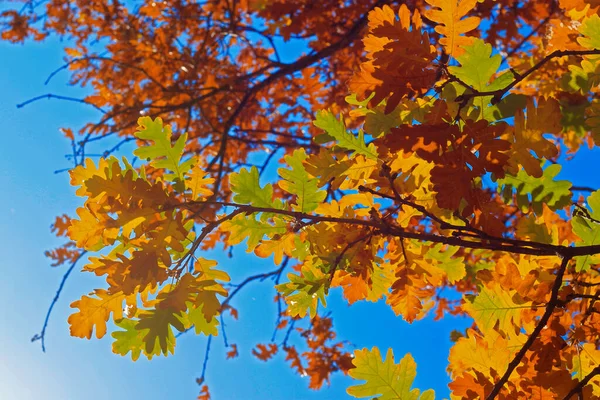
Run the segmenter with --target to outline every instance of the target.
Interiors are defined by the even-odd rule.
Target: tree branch
[[[525,343],[509,364],[505,372],[498,382],[494,386],[492,391],[486,398],[486,400],[493,400],[498,395],[505,383],[509,380],[510,376],[514,370],[520,363],[523,358],[535,341],[542,330],[546,325],[554,310],[559,305],[558,294],[563,282],[563,278],[567,267],[571,258],[572,257],[568,255],[563,258],[560,266],[557,272],[555,281],[551,293],[550,299],[546,306],[546,310]]]
[[[579,382],[575,387],[571,389],[567,395],[565,396],[563,400],[568,400],[573,396],[576,394],[581,393],[582,389],[587,385],[592,378],[599,374],[600,374],[600,365],[598,365]]]
[[[408,239],[413,239],[467,248],[509,252],[514,254],[543,255],[559,255],[565,257],[575,257],[596,254],[600,253],[600,245],[573,247],[490,236],[483,238],[472,236],[466,236],[476,240],[470,240],[457,236],[445,236],[420,232],[408,231],[400,227],[381,220],[347,218],[326,216],[309,214],[296,211],[254,206],[229,202],[209,201],[191,201],[184,203],[171,204],[163,209],[184,208],[193,212],[199,207],[203,207],[207,205],[215,205],[233,207],[237,210],[220,220],[209,223],[203,230],[208,228],[213,229],[221,223],[232,218],[237,214],[268,213],[287,216],[293,218],[304,226],[315,224],[321,222],[329,222],[375,228],[382,234]],[[201,233],[195,244],[196,248],[200,243],[199,239],[207,236]]]
[[[475,97],[492,96],[491,104],[496,104],[501,100],[503,96],[513,88],[524,80],[530,75],[535,72],[552,59],[567,56],[573,56],[596,55],[600,54],[600,50],[595,49],[593,50],[557,50],[548,55],[541,60],[522,74],[520,74],[507,86],[501,89],[486,91],[480,91],[475,89],[447,71],[450,80],[457,82],[469,90],[471,93],[464,93],[456,98],[455,101],[460,103],[465,102]]]
[[[49,320],[51,314],[54,307],[57,302],[67,280],[77,263],[88,251],[82,251],[76,259],[72,263],[68,269],[63,276],[55,295],[48,309],[43,325],[41,332],[38,334],[36,334],[32,337],[31,342],[34,342],[40,339],[41,343],[42,351],[45,352],[45,335]]]

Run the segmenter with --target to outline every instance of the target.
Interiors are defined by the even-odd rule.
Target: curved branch
[[[55,99],[69,101],[76,102],[84,104],[91,106],[104,114],[106,114],[105,110],[83,99],[66,96],[52,94],[51,92],[46,94],[37,96],[16,105],[17,108],[21,108],[36,101],[44,99]]]
[[[42,329],[40,333],[36,334],[32,337],[31,342],[34,342],[40,339],[41,343],[42,351],[45,352],[45,335],[49,320],[50,316],[55,305],[56,304],[63,289],[66,281],[79,260],[88,252],[83,250],[76,259],[72,263],[68,269],[63,276],[59,286],[46,314]]]

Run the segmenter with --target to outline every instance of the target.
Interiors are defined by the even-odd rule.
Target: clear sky
[[[64,267],[52,269],[42,252],[60,243],[48,230],[55,216],[65,212],[72,215],[80,203],[69,186],[67,173],[54,174],[55,170],[71,166],[64,156],[70,152],[70,145],[59,132],[60,127],[78,127],[83,123],[97,118],[96,111],[83,105],[55,100],[43,100],[20,109],[15,105],[32,97],[50,92],[63,95],[82,97],[86,91],[66,85],[67,73],[62,71],[47,87],[43,83],[51,72],[61,65],[61,43],[52,40],[42,43],[30,43],[24,46],[0,42],[0,114],[2,134],[0,150],[0,247],[2,251],[0,291],[0,400],[43,399],[47,400],[154,399],[194,399],[200,390],[194,379],[200,376],[207,338],[188,333],[178,340],[175,356],[134,361],[111,353],[111,338],[85,340],[69,337],[67,318],[71,311],[69,304],[102,283],[101,278],[77,272],[69,279],[52,315],[46,337],[47,353],[42,353],[39,342],[30,343],[30,338],[40,331],[46,311],[65,271]],[[239,321],[226,320],[229,343],[237,343],[241,356],[233,360],[225,360],[225,350],[221,337],[214,338],[206,377],[215,400],[257,399],[343,399],[350,379],[338,373],[321,391],[309,391],[306,379],[295,374],[287,365],[282,354],[266,364],[250,354],[255,344],[270,341],[276,315],[273,284],[267,281],[246,288],[232,303],[241,312]],[[384,304],[358,303],[348,308],[338,291],[333,291],[328,303],[340,339],[349,341],[360,348],[378,345],[382,351],[392,346],[398,361],[407,352],[412,353],[418,365],[415,386],[422,389],[435,388],[439,398],[448,396],[446,367],[451,330],[467,328],[469,321],[453,317],[436,323],[429,318],[408,326]],[[274,269],[272,261],[259,259],[237,248],[231,260],[224,254],[213,254],[237,282],[250,274]],[[597,152],[583,151],[574,160],[567,163],[560,177],[573,180],[576,185],[600,187],[600,175],[595,173]]]

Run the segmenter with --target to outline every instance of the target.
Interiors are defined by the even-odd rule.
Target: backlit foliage
[[[80,0],[31,2],[0,13],[1,37],[8,41],[43,40],[51,34],[67,39],[64,68],[70,72],[70,84],[89,87],[91,94],[82,100],[104,114],[78,130],[62,129],[73,145],[71,183],[84,202],[75,212],[57,218],[52,229],[68,243],[47,253],[53,265],[74,264],[98,277],[98,289],[71,303],[70,334],[84,338],[113,336],[113,352],[135,359],[173,354],[178,334],[190,330],[210,338],[221,334],[223,316],[238,318],[232,299],[247,283],[273,278],[278,306],[277,327],[285,338],[257,344],[253,350],[230,344],[227,359],[247,350],[263,361],[282,356],[299,375],[308,376],[310,389],[319,389],[338,370],[360,381],[347,390],[354,398],[433,399],[433,391],[412,388],[417,368],[411,354],[396,362],[390,349],[384,358],[378,348],[349,351],[337,336],[326,310],[330,290],[341,290],[348,303],[384,301],[398,317],[412,323],[432,313],[437,320],[455,314],[473,319],[469,330],[455,333],[448,366],[452,399],[600,399],[600,192],[560,178],[561,167],[583,147],[600,144],[599,70],[600,50],[600,2],[593,0],[512,0],[300,1],[282,0],[125,2]],[[228,272],[236,259],[219,265],[202,251],[239,246],[277,266],[232,286]],[[86,159],[86,145],[116,139],[99,160]],[[111,155],[127,142],[135,142],[136,162]],[[291,60],[280,51],[287,41],[303,46],[302,55]],[[202,372],[199,399],[211,398]]]

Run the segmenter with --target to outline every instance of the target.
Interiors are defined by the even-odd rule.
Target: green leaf
[[[582,138],[587,134],[588,129],[586,126],[586,117],[585,112],[590,103],[582,97],[581,103],[570,104],[566,101],[561,102],[561,111],[562,115],[561,124],[566,132],[572,131],[577,137]]]
[[[375,107],[369,107],[368,104],[374,94],[373,92],[369,97],[362,101],[360,101],[356,98],[356,94],[349,94],[345,99],[348,104],[358,106],[351,111],[351,116],[364,116],[365,118],[363,127],[365,132],[375,138],[389,133],[391,129],[403,124],[412,124],[416,121],[423,123],[438,99],[437,96],[426,96],[412,100],[408,98],[404,98],[396,108],[391,112],[386,113],[385,110],[386,101],[384,100]],[[335,140],[327,134],[323,134],[322,136],[331,138],[328,140]]]
[[[292,169],[278,168],[278,173],[284,180],[278,182],[279,187],[283,190],[289,193],[297,196],[296,203],[293,207],[294,210],[304,213],[314,211],[318,206],[326,197],[326,192],[322,190],[318,189],[318,179],[310,176],[306,170],[303,163],[307,156],[304,149],[296,149],[292,156],[285,156],[285,160],[287,164]]]
[[[143,340],[145,344],[144,348],[146,355],[161,354],[168,355],[168,353],[174,354],[174,349],[176,340],[171,327],[174,327],[181,332],[185,330],[184,317],[181,313],[174,313],[173,310],[161,308],[145,311],[140,314],[140,318],[135,327],[138,330],[146,330]]]
[[[464,260],[464,257],[456,257],[455,254],[459,249],[459,247],[453,246],[446,246],[440,243],[439,243],[432,246],[425,255],[424,258],[433,260],[432,264],[437,264],[436,266],[445,272],[450,283],[454,283],[466,276],[466,272]]]
[[[518,219],[516,228],[517,238],[525,238],[537,242],[551,244],[559,244],[554,242],[554,240],[545,223],[537,223],[537,218],[532,213]],[[559,232],[556,228],[556,234]]]
[[[303,264],[300,276],[293,273],[288,274],[289,283],[277,285],[276,289],[281,292],[288,306],[288,313],[293,316],[297,316],[304,318],[308,313],[312,319],[316,314],[319,300],[326,307],[325,290],[329,282],[329,277],[317,267],[311,264]]]
[[[579,37],[577,40],[582,46],[588,49],[600,49],[600,17],[596,14],[594,14],[589,17],[585,18],[583,22],[579,28],[579,32],[586,37]],[[599,56],[594,56],[592,57],[596,58]]]
[[[164,126],[161,118],[152,119],[146,116],[138,119],[138,131],[135,132],[135,136],[140,139],[154,142],[147,146],[140,147],[134,150],[134,154],[143,159],[149,160],[151,165],[156,168],[161,168],[173,172],[169,174],[165,174],[165,177],[175,182],[177,191],[181,191],[185,190],[184,179],[184,174],[189,171],[194,162],[193,158],[182,163],[181,160],[187,138],[187,134],[181,135],[173,146],[171,146],[172,129],[169,125]]]
[[[421,394],[419,389],[410,389],[416,376],[416,363],[411,355],[407,354],[400,360],[399,364],[394,364],[393,350],[389,348],[384,361],[377,346],[370,351],[366,348],[359,350],[355,350],[353,362],[356,368],[349,370],[349,374],[353,379],[367,381],[362,384],[349,387],[346,392],[355,398],[373,398],[378,395],[377,400],[432,400],[436,397],[434,391],[430,389]]]
[[[596,61],[592,62],[586,59],[581,61],[581,66],[577,65],[568,65],[569,72],[564,75],[561,81],[561,86],[566,90],[570,92],[579,92],[584,95],[588,93],[592,88],[600,83],[600,66]]]
[[[282,209],[284,204],[279,200],[273,200],[273,188],[271,184],[267,184],[261,189],[259,179],[259,170],[254,166],[249,170],[244,168],[238,173],[233,173],[229,175],[229,181],[231,185],[231,189],[234,194],[233,199],[236,203],[243,204],[249,204],[253,206],[258,207]]]
[[[337,141],[337,145],[341,148],[353,151],[353,155],[360,154],[367,158],[376,160],[378,157],[377,151],[375,145],[372,143],[367,146],[364,139],[364,132],[360,129],[358,137],[356,137],[347,131],[343,120],[340,116],[340,119],[336,118],[330,110],[322,110],[317,113],[316,118],[313,122],[314,125],[325,131],[330,138]]]
[[[465,52],[456,58],[461,65],[448,67],[450,73],[458,78],[464,83],[470,86],[480,92],[497,90],[505,87],[512,82],[514,78],[512,72],[506,72],[490,83],[491,78],[495,75],[502,61],[502,57],[498,54],[492,56],[492,46],[479,39],[475,39],[471,45],[464,47]],[[494,107],[488,107],[493,96],[478,96],[473,99],[473,103],[478,109],[478,117],[488,120],[493,120],[493,117],[498,110]]]
[[[216,317],[213,317],[208,321],[203,310],[204,305],[196,307],[190,303],[188,306],[188,311],[187,315],[189,323],[194,326],[194,330],[197,335],[201,333],[207,336],[211,335],[214,336],[218,336],[218,329],[219,323]]]
[[[552,210],[560,209],[570,204],[571,200],[571,182],[563,180],[554,180],[562,168],[559,164],[552,164],[543,171],[542,177],[538,178],[530,176],[522,168],[516,176],[507,175],[503,178],[498,180],[498,190],[504,192],[505,201],[509,202],[512,197],[513,192],[516,192],[517,205],[522,209],[526,210],[531,206],[537,215],[542,213],[542,205],[545,204]]]
[[[582,241],[576,243],[576,246],[588,246],[600,244],[600,223],[594,222],[596,221],[600,221],[600,191],[596,191],[588,197],[586,202],[591,209],[591,211],[588,216],[579,213],[572,218],[571,222],[573,231]],[[581,256],[576,258],[576,268],[577,272],[589,270],[591,265],[600,263],[600,255],[588,255],[586,256]],[[588,217],[592,217],[595,221],[593,221]]]
[[[238,244],[247,239],[247,252],[253,251],[262,239],[266,236],[270,238],[279,234],[284,234],[287,230],[287,224],[283,219],[275,217],[270,220],[273,222],[256,220],[255,214],[249,215],[240,214],[233,218],[233,219],[222,224],[223,230],[229,232],[228,244],[233,245]]]
[[[124,331],[114,331],[111,335],[115,340],[112,345],[112,349],[114,353],[124,356],[131,351],[131,357],[133,361],[136,361],[139,357],[144,348],[144,338],[146,333],[135,328],[137,321],[130,319],[123,319],[115,323],[117,327],[124,329]],[[147,356],[150,360],[152,357],[152,353]]]
[[[485,335],[494,331],[496,326],[506,334],[515,334],[515,327],[521,327],[521,311],[525,308],[531,308],[531,302],[520,303],[516,302],[512,293],[499,287],[491,288],[484,287],[477,296],[468,300],[463,306],[463,310],[469,314],[475,321],[481,332]]]

